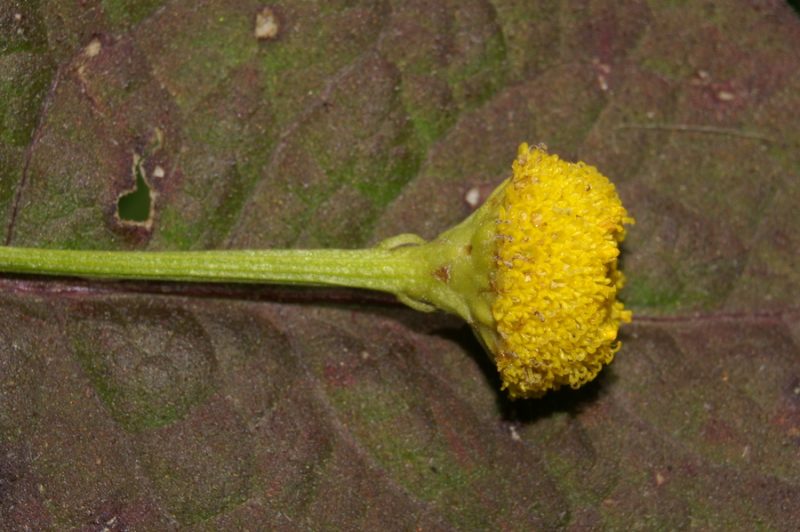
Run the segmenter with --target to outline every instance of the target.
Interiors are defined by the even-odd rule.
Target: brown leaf
[[[799,180],[800,20],[785,2],[504,1],[257,3],[245,0],[32,2],[0,2],[0,212],[7,244],[104,249],[192,249],[238,247],[357,247],[409,230],[429,238],[471,212],[471,203],[506,176],[518,142],[545,143],[553,153],[594,164],[613,179],[637,222],[625,243],[626,300],[636,313],[616,362],[584,390],[562,390],[540,400],[511,403],[501,394],[496,373],[467,328],[452,318],[419,314],[350,292],[336,298],[255,288],[141,285],[0,277],[0,522],[14,529],[164,529],[186,526],[204,529],[556,529],[795,529],[800,521],[800,267]],[[118,209],[120,199],[146,186],[148,223],[131,223]],[[259,39],[254,28],[267,11],[279,24],[275,38]]]

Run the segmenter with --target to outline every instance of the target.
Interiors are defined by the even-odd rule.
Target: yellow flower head
[[[512,398],[537,397],[566,385],[576,388],[593,379],[620,347],[617,335],[620,324],[631,320],[631,314],[616,297],[625,280],[618,267],[619,244],[625,236],[624,224],[634,223],[621,203],[613,184],[593,167],[582,163],[568,163],[542,149],[522,144],[514,164],[512,176],[500,185],[479,209],[460,224],[441,234],[436,240],[421,246],[417,255],[431,274],[416,288],[400,296],[403,301],[425,311],[435,307],[459,315],[469,323],[495,361],[506,390]],[[401,235],[399,243],[408,243],[410,235]]]
[[[631,321],[631,315],[616,298],[623,283],[623,275],[617,268],[618,246],[625,234],[623,224],[633,222],[622,205],[612,183],[593,167],[582,163],[568,163],[540,149],[523,144],[513,165],[513,175],[502,189],[497,218],[495,264],[491,285],[495,294],[491,309],[497,335],[494,356],[504,384],[512,397],[535,397],[566,384],[575,388],[593,379],[605,364],[609,363],[621,345],[616,339],[620,323]]]

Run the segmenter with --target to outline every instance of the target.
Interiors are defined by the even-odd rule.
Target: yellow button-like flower
[[[625,278],[618,269],[619,244],[625,236],[624,224],[634,223],[623,207],[612,183],[589,164],[566,162],[538,147],[522,144],[512,167],[512,176],[501,184],[474,214],[433,241],[420,246],[416,256],[428,261],[428,270],[434,273],[426,284],[400,295],[405,302],[418,306],[428,304],[462,316],[470,324],[495,361],[505,387],[512,398],[537,397],[566,385],[576,388],[593,379],[620,347],[617,334],[620,324],[631,320],[631,315],[616,298]]]
[[[568,163],[542,150],[522,145],[513,167],[513,175],[503,188],[497,217],[495,265],[491,283],[495,296],[491,306],[496,332],[494,359],[512,398],[537,396],[566,384],[575,388],[593,379],[604,365],[609,363],[621,345],[616,339],[620,323],[631,321],[631,315],[616,298],[623,283],[623,274],[617,269],[618,245],[625,236],[623,224],[632,222],[618,197],[613,184],[593,167],[582,163]]]

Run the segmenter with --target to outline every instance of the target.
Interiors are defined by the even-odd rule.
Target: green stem
[[[425,268],[425,263],[415,251],[420,246],[410,246],[391,250],[378,248],[359,250],[228,250],[173,252],[147,252],[68,250],[4,247],[0,246],[0,271],[29,274],[74,276],[89,278],[219,282],[270,283],[333,286],[373,289],[393,293],[416,293],[421,282],[429,276]]]

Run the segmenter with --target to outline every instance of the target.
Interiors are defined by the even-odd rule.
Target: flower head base
[[[620,347],[617,334],[620,324],[631,320],[631,315],[616,298],[624,279],[617,267],[619,244],[625,236],[624,224],[633,223],[621,203],[613,184],[593,167],[582,163],[568,163],[546,151],[523,144],[513,165],[513,173],[472,216],[424,246],[433,271],[448,273],[439,280],[449,288],[434,295],[432,289],[410,297],[460,315],[469,322],[495,361],[505,387],[512,398],[537,397],[566,385],[576,388],[593,379]]]

